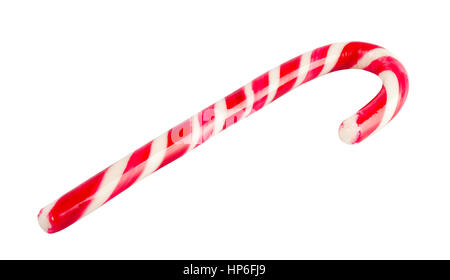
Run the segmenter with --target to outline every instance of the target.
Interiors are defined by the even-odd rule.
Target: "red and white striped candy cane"
[[[234,123],[267,105],[294,88],[313,79],[328,73],[344,69],[361,69],[374,73],[381,78],[383,85],[377,96],[355,114],[347,119],[340,125],[339,134],[342,141],[349,144],[358,143],[388,123],[398,112],[404,103],[408,93],[408,78],[403,65],[385,49],[375,45],[361,42],[331,44],[319,48],[290,60],[258,77],[251,82],[193,116],[112,165],[91,178],[41,210],[38,216],[40,226],[49,234],[62,230],[101,206],[139,180],[152,173],[178,158]]]

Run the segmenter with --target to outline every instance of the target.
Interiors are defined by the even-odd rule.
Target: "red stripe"
[[[356,65],[359,60],[368,52],[373,49],[380,47],[372,44],[357,42],[351,42],[346,45],[343,49],[339,58],[334,68],[330,72],[346,69],[349,69]]]
[[[246,96],[244,90],[244,88],[241,88],[237,90],[229,95],[225,97],[226,105],[227,105],[227,109],[231,109],[238,106],[241,107],[245,108],[246,104]]]
[[[215,117],[214,104],[206,108],[199,113],[198,112],[198,117],[200,124],[202,132],[201,131],[201,136],[200,143],[202,143],[209,139],[211,137],[214,130],[214,119]]]
[[[311,54],[310,65],[309,71],[306,76],[303,82],[301,83],[305,83],[315,78],[319,75],[323,68],[325,63],[325,59],[327,55],[328,51],[328,50],[331,45],[328,45],[314,50]]]
[[[273,100],[275,100],[280,97],[286,93],[290,90],[291,90],[295,83],[297,79],[298,78],[295,78],[287,82],[278,88],[276,95],[275,95]]]
[[[268,86],[269,84],[269,76],[268,72],[267,72],[252,81],[252,88],[254,92],[255,98],[255,100],[253,106],[253,111],[257,111],[263,107],[267,98],[267,94],[265,94],[265,90]]]
[[[252,81],[252,88],[255,94],[255,95],[260,91],[268,87],[269,83],[269,74],[270,73],[266,72]]]
[[[244,88],[240,88],[231,94],[226,97],[225,98],[227,109],[230,112],[234,112],[227,118],[226,119],[223,128],[224,129],[225,129],[230,126],[239,121],[242,117],[244,113],[246,106],[246,97],[245,93]]]
[[[190,145],[192,138],[192,128],[190,118],[182,123],[171,129],[168,133],[168,141],[167,148],[164,159],[161,164],[156,170],[160,169],[169,163],[177,159],[186,153]]]
[[[67,193],[59,199],[49,213],[49,221],[52,226],[48,229],[48,233],[53,233],[61,230],[71,225],[80,218],[93,199],[93,195],[96,193],[105,173],[109,169],[106,169],[92,177],[74,189]]]
[[[126,167],[120,180],[113,192],[107,200],[108,201],[126,189],[134,183],[140,176],[144,170],[145,166],[145,162],[146,162],[149,156],[152,142],[150,142],[137,150],[131,155]]]
[[[280,66],[280,78],[281,78],[295,71],[299,68],[301,59],[301,55],[297,57],[292,59],[284,63]]]
[[[298,70],[300,66],[301,56],[299,56],[285,63],[280,66],[280,79],[289,74]],[[280,97],[292,89],[297,79],[297,74],[294,78],[286,82],[280,86],[279,87],[273,99],[274,100],[278,99]]]
[[[358,125],[361,129],[361,133],[354,143],[359,143],[375,131],[376,128],[378,127],[382,120],[385,109],[387,98],[386,90],[384,86],[383,86],[378,95],[374,98],[366,105],[358,111],[357,116],[358,116],[356,121]]]
[[[253,105],[252,111],[257,111],[262,108],[265,104],[267,97],[267,95],[263,95],[265,96],[261,97],[258,99],[255,98],[256,100]]]

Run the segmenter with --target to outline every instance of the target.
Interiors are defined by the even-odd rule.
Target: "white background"
[[[332,1],[1,1],[0,9],[0,258],[107,259],[395,259],[450,258],[449,119],[449,19],[446,1]],[[210,140],[192,152],[140,182],[92,214],[59,233],[48,235],[39,228],[36,217],[41,208],[99,171],[193,114],[235,90],[260,74],[295,56],[325,44],[353,40],[366,41],[384,46],[397,55],[410,74],[410,93],[402,111],[387,127],[361,144],[350,146],[340,142],[336,132],[340,122],[368,102],[379,90],[381,82],[375,75],[356,70],[331,74],[304,85]]]

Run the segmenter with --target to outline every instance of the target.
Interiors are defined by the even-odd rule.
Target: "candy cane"
[[[406,99],[408,90],[408,80],[406,72],[401,63],[382,47],[362,42],[332,44],[322,47],[294,58],[262,75],[251,82],[193,116],[99,173],[66,194],[40,211],[38,217],[40,226],[49,234],[62,230],[101,206],[139,180],[175,160],[226,128],[275,100],[290,90],[313,79],[328,73],[345,69],[361,69],[377,74],[384,84],[377,96],[355,114],[344,121],[339,128],[339,135],[342,141],[349,144],[358,143],[387,124],[400,110]]]

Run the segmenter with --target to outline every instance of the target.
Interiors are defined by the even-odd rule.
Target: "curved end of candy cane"
[[[393,119],[402,107],[406,99],[408,93],[409,85],[407,73],[402,64],[391,54],[386,50],[377,46],[360,42],[352,42],[345,45],[339,55],[339,58],[333,71],[345,69],[361,69],[375,74],[381,79],[383,84],[381,89],[377,95],[365,106],[356,113],[341,123],[339,130],[339,137],[344,143],[351,144],[359,143],[369,136],[383,127]]]
[[[357,123],[357,115],[353,115],[353,116],[349,118],[342,122],[339,128],[339,136],[341,140],[342,141],[347,144],[352,144],[359,143],[362,139],[361,140],[362,131],[361,133],[361,128]]]

